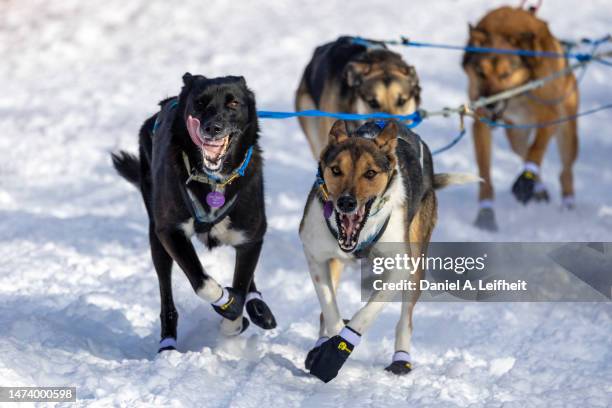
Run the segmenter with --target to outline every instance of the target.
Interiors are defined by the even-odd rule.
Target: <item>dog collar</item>
[[[183,150],[182,154],[184,163],[189,176],[185,183],[188,184],[193,180],[202,183],[208,184],[216,187],[218,186],[222,188],[232,183],[235,179],[244,175],[252,156],[253,146],[250,146],[240,166],[233,171],[226,177],[220,177],[214,174],[205,172],[199,172],[194,168],[191,167],[188,156]]]

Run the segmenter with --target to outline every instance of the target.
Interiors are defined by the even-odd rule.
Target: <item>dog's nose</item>
[[[210,135],[217,135],[221,133],[223,129],[223,127],[218,123],[212,123],[214,124],[210,124],[206,127],[205,128],[205,132],[209,134]]]
[[[357,201],[351,196],[343,196],[338,199],[337,204],[338,208],[343,212],[349,213],[350,212],[354,211],[357,206]]]

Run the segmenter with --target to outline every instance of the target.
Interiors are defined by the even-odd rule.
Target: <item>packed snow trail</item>
[[[223,338],[218,331],[219,317],[194,294],[182,272],[175,267],[173,284],[179,315],[179,352],[156,354],[159,331],[159,292],[149,254],[146,215],[138,192],[115,174],[108,153],[120,148],[136,151],[138,128],[162,98],[176,94],[184,71],[212,76],[242,74],[255,92],[260,110],[291,110],[297,81],[315,46],[349,33],[374,38],[394,38],[402,34],[417,40],[462,44],[467,37],[467,22],[473,23],[498,1],[378,2],[190,1],[180,4],[146,0],[93,2],[25,0],[0,2],[0,225],[0,385],[77,386],[79,405],[248,407],[279,406],[509,406],[604,406],[612,404],[611,303],[533,304],[418,303],[413,342],[414,372],[400,379],[382,371],[391,358],[398,305],[388,306],[334,382],[326,385],[304,372],[303,360],[316,338],[319,309],[296,231],[315,172],[315,164],[296,120],[261,121],[269,229],[255,279],[278,319],[279,328],[266,333],[253,326],[239,338]],[[581,154],[575,169],[578,208],[571,212],[559,211],[558,160],[556,147],[550,147],[543,172],[553,200],[549,205],[519,206],[508,191],[521,166],[501,133],[496,134],[493,175],[497,192],[498,234],[481,233],[470,225],[476,213],[476,185],[442,191],[435,241],[609,241],[612,225],[611,113],[603,112],[580,121]],[[459,106],[466,98],[466,78],[460,67],[461,53],[399,47],[398,51],[417,68],[423,88],[423,107]],[[612,15],[608,0],[584,2],[546,2],[540,13],[560,38],[594,37],[608,32]],[[610,102],[610,69],[594,65],[581,85],[582,109]],[[470,137],[435,159],[436,171],[476,172]],[[433,150],[457,134],[457,119],[426,120],[417,130]],[[198,244],[205,268],[227,285],[234,266],[231,248],[208,253]],[[350,270],[344,275],[340,303],[347,317],[359,306],[358,273]]]

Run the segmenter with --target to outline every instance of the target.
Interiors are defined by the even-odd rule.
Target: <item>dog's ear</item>
[[[400,72],[401,70],[402,74],[408,77],[416,77],[416,71],[414,67],[410,65],[406,64],[402,64],[400,67]]]
[[[361,62],[350,62],[346,67],[344,73],[344,78],[346,82],[349,87],[356,87],[360,86],[363,80],[363,76],[367,75],[371,71],[371,66],[369,63]]]
[[[182,79],[184,84],[184,85],[189,86],[192,82],[194,77],[191,73],[187,72],[183,75]]]
[[[345,120],[337,120],[333,125],[330,131],[329,136],[329,144],[338,144],[343,142],[349,138],[349,137]]]
[[[486,42],[486,41],[488,37],[488,33],[485,31],[479,28],[475,27],[470,24],[468,24],[469,40],[469,44],[473,46],[479,46]]]
[[[385,126],[379,134],[373,139],[380,149],[389,152],[394,151],[396,147],[397,143],[397,135],[399,130],[398,125],[396,121],[388,121]]]

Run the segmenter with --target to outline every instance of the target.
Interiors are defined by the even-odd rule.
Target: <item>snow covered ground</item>
[[[303,1],[299,2],[195,1],[176,3],[160,1],[0,0],[0,311],[0,385],[77,386],[79,405],[247,407],[464,406],[608,406],[612,404],[612,308],[610,303],[576,304],[529,304],[422,303],[416,307],[413,351],[415,371],[402,379],[382,372],[392,353],[398,305],[388,306],[335,381],[325,385],[303,371],[303,359],[316,338],[319,309],[296,233],[304,202],[316,168],[296,120],[262,121],[269,229],[256,280],[276,315],[280,327],[267,333],[253,327],[239,338],[223,338],[218,331],[218,317],[192,291],[181,271],[175,270],[174,288],[179,312],[179,351],[156,355],[159,327],[158,288],[149,255],[145,212],[137,191],[114,174],[108,153],[120,147],[135,151],[137,129],[161,98],[177,93],[184,71],[209,75],[243,74],[256,94],[260,110],[291,110],[297,81],[315,46],[346,33],[385,39],[406,35],[416,40],[463,44],[468,25],[501,1]],[[508,191],[521,166],[500,133],[496,141],[494,168],[500,233],[491,235],[474,229],[476,186],[441,191],[437,241],[610,241],[612,230],[612,139],[609,110],[580,121],[581,153],[576,168],[578,209],[572,212],[559,211],[557,150],[551,147],[543,171],[554,201],[548,205],[518,206]],[[438,50],[398,49],[416,67],[422,80],[425,109],[454,106],[464,101],[466,84],[458,53]],[[545,1],[541,14],[560,38],[604,35],[610,30],[612,11],[608,0],[576,1]],[[581,86],[583,109],[610,102],[612,70],[594,65]],[[435,159],[437,171],[476,171],[468,136],[457,147]],[[456,119],[433,119],[418,129],[432,148],[441,146],[457,133]],[[223,283],[229,284],[234,254],[228,248],[207,253],[200,247],[204,266]],[[340,299],[347,316],[359,306],[358,273],[346,273]]]

